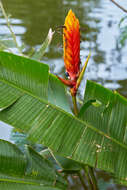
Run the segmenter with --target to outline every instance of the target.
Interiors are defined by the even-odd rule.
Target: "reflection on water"
[[[3,3],[5,8],[7,12],[12,18],[11,22],[12,22],[14,32],[15,32],[18,38],[19,42],[24,42],[29,50],[32,47],[36,47],[41,44],[44,39],[45,38],[50,27],[54,29],[58,26],[63,25],[65,16],[71,7],[78,17],[80,21],[81,29],[81,59],[83,63],[86,57],[91,49],[92,55],[87,71],[85,78],[88,78],[96,81],[111,89],[116,89],[125,96],[127,96],[126,85],[123,81],[126,80],[127,72],[127,57],[126,53],[127,48],[123,49],[123,50],[118,47],[117,40],[119,35],[119,31],[118,24],[122,16],[125,14],[113,4],[109,1],[97,0],[58,0],[46,0],[44,1],[40,0],[36,1],[32,0],[4,0]],[[47,62],[50,66],[52,72],[62,74],[63,72],[62,47],[62,36],[56,33],[54,37],[53,41],[43,61]],[[1,20],[0,35],[9,33],[5,25],[5,21],[2,17]],[[84,81],[80,89],[80,94],[83,96]],[[127,6],[127,2],[124,2],[124,6]]]
[[[4,123],[0,121],[0,139],[6,140],[10,140],[9,139],[11,133],[12,127],[7,124]]]
[[[81,27],[81,60],[83,64],[90,50],[91,50],[92,56],[89,63],[85,77],[89,79],[94,80],[111,89],[116,89],[123,95],[127,97],[127,52],[127,47],[121,50],[117,42],[119,31],[118,24],[120,20],[125,14],[113,4],[109,1],[97,0],[32,0],[2,0],[3,4],[6,11],[11,17],[11,22],[19,43],[24,42],[28,50],[33,47],[38,47],[42,42],[46,36],[50,27],[54,29],[64,23],[64,19],[67,13],[70,8],[74,11],[77,17],[79,18]],[[45,62],[50,65],[51,72],[63,75],[64,67],[62,56],[62,35],[56,33],[52,42],[43,60]],[[0,34],[1,36],[9,33],[4,19],[1,15],[0,20]],[[80,90],[80,94],[83,98],[84,86],[85,78],[81,85]],[[124,3],[123,5],[127,7],[127,1],[124,2],[120,1],[120,3]],[[1,135],[2,131],[0,127]]]

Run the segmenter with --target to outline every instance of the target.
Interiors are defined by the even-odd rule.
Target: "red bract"
[[[77,90],[79,86],[85,70],[89,59],[90,55],[88,57],[83,68],[82,69],[80,73],[80,28],[79,21],[76,17],[72,10],[69,10],[68,14],[65,19],[65,23],[63,29],[63,38],[64,56],[64,63],[66,71],[68,75],[68,80],[58,77],[63,83],[71,88],[71,94],[72,96],[76,96]]]
[[[71,9],[68,13],[68,14],[65,19],[65,22],[63,32],[63,38],[64,56],[64,62],[66,70],[69,76],[71,81],[76,81],[79,75],[80,69],[80,30],[79,30],[80,28],[78,19],[77,19]]]

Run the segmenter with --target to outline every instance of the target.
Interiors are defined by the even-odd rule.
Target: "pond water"
[[[84,78],[80,87],[79,95],[82,99],[84,92],[85,80],[88,79],[94,80],[108,88],[112,90],[116,90],[122,94],[123,96],[127,97],[127,46],[121,49],[118,43],[120,32],[118,25],[120,20],[125,14],[109,0],[36,0],[2,0],[3,4],[6,11],[8,15],[11,15],[11,20],[12,28],[17,37],[19,44],[24,43],[26,47],[26,51],[30,51],[31,48],[35,48],[39,47],[45,38],[48,32],[49,28],[55,30],[57,26],[63,25],[65,17],[67,13],[70,8],[73,10],[80,21],[81,31],[81,50],[80,54],[82,63],[84,63],[87,56],[90,50],[92,55]],[[42,61],[48,64],[50,67],[51,72],[56,73],[60,75],[64,75],[64,63],[62,57],[63,52],[62,49],[62,35],[58,33],[55,33],[53,40],[44,57]],[[9,33],[5,20],[0,11],[0,36],[4,35]],[[9,126],[5,126],[7,131],[5,135],[5,128],[2,123],[0,126],[0,138],[8,139],[11,129]],[[118,0],[117,2],[123,6],[127,8],[127,1]],[[109,188],[111,189],[116,188],[114,186]]]
[[[123,12],[112,3],[108,0],[107,1],[101,0],[40,0],[36,1],[32,0],[4,0],[3,3],[6,10],[9,15],[11,15],[11,22],[15,33],[19,42],[25,44],[28,50],[32,48],[32,47],[36,48],[42,43],[46,36],[50,27],[54,29],[64,23],[64,19],[67,13],[70,8],[75,12],[80,21],[81,29],[81,60],[83,64],[90,50],[92,54],[87,70],[86,74],[84,78],[94,80],[111,89],[119,91],[122,95],[127,96],[127,84],[126,86],[127,78],[127,57],[126,50],[127,52],[127,47],[120,48],[118,44],[119,32],[120,34],[118,24],[120,20],[126,13]],[[62,35],[57,33],[56,33],[54,37],[51,45],[42,61],[49,64],[52,72],[59,74],[63,74],[64,69],[64,65],[62,57]],[[1,18],[0,35],[8,34],[9,32],[6,26],[5,18]],[[84,90],[84,80],[81,85],[80,92],[81,96],[83,96]],[[127,7],[127,1],[124,1],[123,6]],[[122,3],[120,0],[118,2]]]

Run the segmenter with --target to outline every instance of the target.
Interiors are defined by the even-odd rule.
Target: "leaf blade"
[[[0,112],[0,119],[5,122],[9,123],[15,127],[19,128],[28,133],[29,137],[33,141],[44,144],[52,149],[56,153],[79,162],[85,164],[105,170],[109,172],[115,173],[115,176],[122,180],[126,185],[127,169],[127,148],[126,139],[127,133],[126,126],[127,100],[117,94],[115,94],[109,90],[95,83],[88,80],[85,95],[85,99],[84,103],[92,99],[96,99],[100,102],[99,106],[92,105],[87,108],[81,118],[78,118],[67,112],[51,102],[50,103],[42,96],[34,91],[33,92],[28,84],[28,89],[26,88],[25,94],[21,97],[11,106],[7,108]],[[17,85],[22,92],[22,90],[21,81],[18,80],[19,84],[13,81],[13,88]],[[11,84],[11,79],[7,80],[6,76],[2,75],[0,79],[3,77],[2,81],[6,81]],[[119,120],[118,124],[116,119],[112,120],[115,115],[118,117]],[[36,62],[37,68],[41,63]],[[5,65],[4,69],[8,69],[10,68]],[[121,110],[121,114],[119,117],[119,108]],[[29,72],[32,70],[29,66]],[[36,77],[40,77],[38,79],[41,77],[40,74]],[[120,122],[120,118],[122,118],[122,122]],[[47,81],[49,78],[48,74]],[[30,80],[26,78],[25,80]],[[31,77],[30,75],[27,76]],[[11,69],[10,72],[11,75]]]

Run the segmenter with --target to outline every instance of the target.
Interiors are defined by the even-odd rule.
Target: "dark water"
[[[17,37],[19,44],[24,43],[28,52],[32,47],[36,48],[42,43],[46,36],[50,27],[55,30],[57,26],[63,25],[65,16],[70,8],[74,11],[77,17],[79,18],[81,27],[81,50],[80,54],[82,63],[84,63],[87,56],[90,50],[92,54],[84,79],[81,85],[79,95],[82,99],[84,91],[85,79],[90,79],[98,82],[106,87],[119,92],[123,95],[127,97],[127,46],[120,48],[118,41],[120,32],[119,29],[118,24],[120,20],[125,14],[113,4],[108,0],[35,0],[2,0],[3,4],[7,14],[11,15],[11,21],[13,30]],[[62,34],[56,33],[50,46],[42,61],[50,65],[51,72],[63,75],[64,71],[64,65],[62,57]],[[4,35],[9,33],[9,32],[6,26],[6,22],[1,13],[0,14],[0,36]],[[8,126],[6,129],[8,131],[4,137],[3,123],[0,127],[1,137],[8,139],[9,132],[10,130]],[[103,186],[102,190],[109,189],[125,189],[123,188],[117,187],[114,185],[107,186]],[[103,177],[107,181],[112,180],[106,176],[108,175],[98,173],[98,178]],[[123,6],[127,7],[127,0],[123,2],[123,1],[118,0]]]
[[[127,96],[127,53],[126,55],[127,47],[121,49],[117,43],[119,36],[119,29],[118,24],[120,20],[125,14],[118,8],[108,0],[41,0],[4,0],[2,1],[7,12],[11,16],[11,20],[13,27],[14,31],[20,44],[23,42],[26,46],[28,50],[32,47],[36,48],[42,43],[46,36],[50,27],[54,29],[64,23],[64,19],[67,13],[70,8],[75,12],[80,21],[81,29],[81,58],[83,64],[90,50],[91,50],[92,56],[89,63],[85,77],[89,79],[94,80],[109,88],[113,90],[117,89],[122,95]],[[51,45],[46,54],[43,61],[49,64],[52,72],[59,74],[63,74],[64,65],[62,57],[62,35],[57,33],[56,33],[53,40]],[[1,19],[0,35],[9,33],[8,29],[5,26],[5,20]],[[84,92],[84,80],[81,86],[80,91],[81,97]],[[121,3],[123,6],[127,7],[127,0]],[[122,2],[120,0],[118,2]]]

